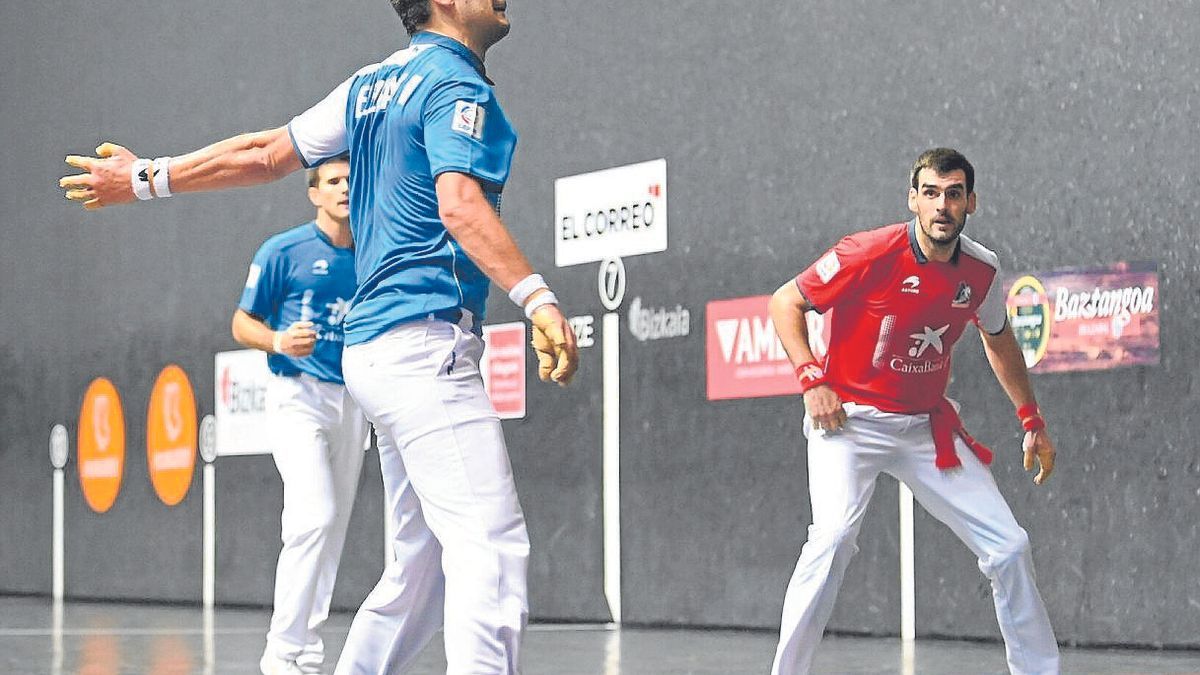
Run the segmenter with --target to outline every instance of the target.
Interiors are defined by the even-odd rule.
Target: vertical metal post
[[[914,544],[914,500],[912,491],[904,484],[900,482],[899,497],[900,527],[900,570],[901,592],[901,637],[906,643],[915,640],[915,567]]]
[[[620,446],[619,431],[620,427],[619,408],[620,401],[619,364],[619,315],[611,311],[603,317],[602,355],[603,363],[603,462],[602,473],[604,548],[604,591],[614,623],[621,623],[621,547],[620,514]]]

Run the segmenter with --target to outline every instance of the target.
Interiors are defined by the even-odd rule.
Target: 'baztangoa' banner
[[[1031,372],[1056,372],[1105,369],[1159,364],[1159,284],[1157,262],[1121,262],[1099,268],[1072,268],[1010,276],[1006,280],[1008,314],[1012,326]]]

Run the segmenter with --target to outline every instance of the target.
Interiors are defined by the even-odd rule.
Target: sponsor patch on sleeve
[[[818,276],[823,283],[828,283],[836,274],[840,269],[840,260],[834,251],[830,251],[816,263],[815,268]]]
[[[451,127],[453,131],[467,135],[478,140],[482,138],[486,111],[475,102],[459,100],[455,104],[455,110],[452,120]]]
[[[244,288],[251,289],[256,288],[262,271],[261,267],[257,264],[250,264],[249,271]]]

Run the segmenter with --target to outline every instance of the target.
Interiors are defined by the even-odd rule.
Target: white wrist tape
[[[166,198],[172,196],[169,185],[169,165],[172,158],[168,156],[155,159],[153,163],[153,180],[154,196],[157,198]]]
[[[552,291],[547,290],[530,301],[524,307],[524,312],[527,319],[532,319],[533,312],[543,306],[551,304],[558,305],[558,299]]]
[[[278,354],[282,353],[282,346],[281,344],[283,336],[283,331],[275,331],[273,335],[272,345],[274,353]]]
[[[543,277],[539,274],[534,273],[527,276],[512,287],[508,294],[510,299],[519,307],[524,307],[529,297],[536,291],[543,288],[548,289],[548,286]]]
[[[150,187],[150,178],[151,160],[145,159],[136,159],[131,166],[131,184],[133,192],[138,200],[145,201],[153,199]]]

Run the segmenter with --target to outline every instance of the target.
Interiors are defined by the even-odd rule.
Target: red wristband
[[[1044,430],[1046,426],[1045,422],[1036,403],[1030,403],[1020,406],[1017,410],[1016,414],[1021,423],[1023,430],[1033,432]]]
[[[824,371],[816,361],[810,361],[798,366],[795,371],[800,383],[801,391],[805,392],[826,382]]]

